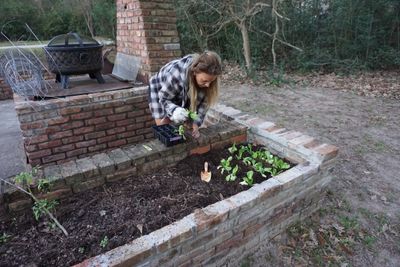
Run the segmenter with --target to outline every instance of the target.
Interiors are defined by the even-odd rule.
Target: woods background
[[[395,69],[400,66],[400,1],[395,0],[242,0],[174,0],[176,7],[178,29],[181,40],[181,46],[184,54],[208,49],[217,51],[225,59],[239,63],[250,73],[257,69],[270,69],[286,71],[292,70],[303,71],[341,72],[345,73],[361,70],[382,70]],[[25,28],[25,23],[29,24],[40,40],[48,40],[53,36],[74,30],[83,35],[109,37],[115,39],[115,0],[2,0],[0,10],[0,29],[10,40],[36,40]],[[5,37],[1,36],[1,41],[6,41]]]

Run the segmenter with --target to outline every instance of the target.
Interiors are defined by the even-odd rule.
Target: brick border
[[[270,239],[282,231],[290,224],[297,220],[307,217],[319,207],[326,187],[332,178],[330,174],[337,156],[338,150],[335,146],[324,144],[319,144],[312,138],[302,134],[277,127],[274,123],[253,117],[238,110],[220,105],[211,111],[207,119],[208,124],[223,119],[248,128],[248,137],[249,141],[260,143],[284,157],[289,158],[299,164],[279,175],[238,194],[198,210],[178,221],[122,246],[100,255],[84,261],[76,266],[158,266],[165,265],[182,266],[238,264],[240,259],[244,257],[247,252],[257,247],[260,243]],[[201,146],[191,151],[194,153],[208,150],[208,146],[200,141]],[[244,140],[240,134],[228,140]],[[221,140],[217,140],[210,145],[221,144]]]

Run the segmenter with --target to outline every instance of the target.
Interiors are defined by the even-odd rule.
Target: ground
[[[400,83],[399,72],[371,73],[346,77],[335,75],[284,76],[272,79],[265,73],[259,73],[251,79],[245,79],[240,69],[230,68],[223,77],[221,102],[292,130],[296,130],[325,142],[339,147],[339,156],[324,204],[314,216],[293,226],[270,242],[265,242],[257,251],[250,251],[248,257],[241,259],[241,266],[314,266],[318,265],[349,266],[400,266],[400,119]]]
[[[337,75],[315,75],[268,78],[263,77],[264,73],[254,77],[256,81],[245,79],[239,69],[231,69],[224,74],[221,96],[221,102],[279,124],[289,129],[298,130],[319,140],[339,147],[340,153],[323,207],[310,219],[294,225],[270,242],[266,242],[257,250],[249,251],[249,255],[239,263],[243,266],[307,266],[327,265],[331,262],[333,266],[400,266],[400,133],[400,76],[398,72],[369,73],[357,76],[345,77]],[[4,119],[5,114],[12,111],[12,101],[0,101],[2,118],[0,160],[1,173],[11,164],[19,164],[20,160],[15,153],[19,143],[17,122],[12,119]]]

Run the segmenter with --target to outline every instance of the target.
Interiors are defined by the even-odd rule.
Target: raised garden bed
[[[238,193],[250,187],[239,183],[248,171],[254,171],[254,183],[259,183],[272,176],[268,173],[263,176],[241,160],[237,159],[239,151],[231,153],[226,148],[212,151],[201,155],[192,155],[181,161],[175,167],[170,167],[148,175],[134,176],[120,183],[114,183],[109,186],[90,190],[63,200],[57,210],[57,216],[70,235],[66,238],[59,229],[55,228],[46,220],[35,221],[31,213],[27,212],[23,216],[14,218],[11,223],[2,223],[0,232],[11,236],[0,247],[1,256],[0,265],[11,266],[30,264],[41,266],[69,266],[80,262],[88,258],[122,245],[178,220],[193,212],[197,208],[202,208]],[[237,177],[236,181],[226,181],[227,171],[221,174],[221,159],[227,159],[233,156],[231,166],[238,166]],[[205,161],[208,162],[212,177],[209,183],[201,181],[200,176]],[[241,154],[243,159],[252,155],[247,151]],[[252,147],[253,151],[265,151],[259,147]],[[264,162],[259,158],[257,162]]]

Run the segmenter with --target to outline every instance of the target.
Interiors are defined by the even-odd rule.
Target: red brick
[[[209,150],[210,152],[211,147],[210,145],[206,145],[206,146],[199,147],[193,148],[195,149],[190,150],[190,155],[197,154],[203,154],[208,152]]]
[[[105,131],[102,131],[98,132],[94,132],[86,134],[85,135],[85,139],[88,140],[100,138],[106,136],[106,135]]]
[[[129,112],[128,111],[127,116],[128,118],[132,118],[144,115],[145,114],[144,110],[137,110]]]
[[[45,142],[38,145],[39,149],[44,149],[51,148],[62,145],[62,144],[61,140],[52,140],[54,141]]]
[[[126,126],[132,124],[136,123],[135,122],[135,120],[133,119],[124,119],[126,120],[117,121],[116,124],[117,127],[122,126]]]
[[[133,109],[133,107],[131,106],[123,106],[121,107],[116,107],[115,109],[115,113],[119,113],[132,111]]]
[[[95,126],[90,126],[86,127],[83,127],[76,129],[73,130],[75,136],[76,135],[84,134],[88,133],[93,132],[95,128],[93,127]]]
[[[117,136],[115,135],[111,135],[113,136],[107,136],[102,138],[98,138],[97,141],[98,144],[105,143],[105,142],[109,142],[113,141],[117,139]]]
[[[105,144],[101,144],[94,146],[89,147],[88,150],[90,152],[105,150],[107,148],[107,144],[103,143]]]
[[[327,144],[323,144],[319,146],[312,149],[314,151],[315,151],[324,156],[324,161],[328,160],[337,156],[338,152],[338,148],[335,146]]]
[[[45,129],[45,133],[48,134],[52,134],[60,132],[62,132],[62,130],[60,126],[54,126],[50,127],[46,127]]]
[[[37,150],[38,150],[38,146],[36,145],[26,145],[25,148],[26,151],[29,152],[33,152]]]
[[[248,239],[249,238],[243,238],[242,234],[239,234],[227,240],[220,244],[215,247],[215,252],[217,253],[222,251],[226,249],[228,249],[228,250],[232,248],[239,247],[243,244],[247,243]]]
[[[121,113],[123,114],[113,115],[107,116],[108,120],[113,122],[114,121],[122,120],[126,118],[126,113]]]
[[[61,125],[61,129],[64,130],[68,130],[81,127],[85,125],[84,124],[83,121],[73,121],[71,122],[70,122],[66,124]]]
[[[46,124],[42,121],[36,121],[38,122],[25,123],[21,123],[20,127],[22,131],[23,130],[27,130],[43,128],[45,125]]]
[[[231,144],[231,140],[226,140],[217,142],[211,144],[211,149],[219,149],[223,148],[228,145]]]
[[[61,139],[67,137],[71,137],[73,135],[72,130],[70,130],[66,131],[60,132],[50,135],[49,134],[49,138],[53,140],[56,139]]]
[[[62,154],[57,154],[46,157],[44,157],[42,158],[42,162],[45,163],[55,162],[59,160],[65,159],[65,153],[60,153]]]
[[[97,117],[105,116],[114,114],[113,109],[111,108],[106,109],[97,110],[94,112],[94,116]]]
[[[56,153],[64,152],[73,150],[75,149],[75,145],[73,144],[70,144],[66,145],[60,146],[53,148],[53,152]]]
[[[138,135],[140,136],[136,136],[129,138],[127,138],[127,142],[131,144],[134,143],[136,143],[145,139],[146,138],[142,135]]]
[[[86,125],[96,125],[104,123],[108,122],[107,121],[106,117],[99,117],[97,118],[93,118],[85,121]]]
[[[74,150],[73,150],[66,153],[66,154],[68,158],[78,156],[84,154],[88,153],[87,152],[87,148],[82,148]]]
[[[119,147],[124,145],[127,144],[127,140],[123,139],[114,141],[108,143],[108,147]]]
[[[144,128],[144,123],[135,123],[137,124],[133,124],[126,127],[126,130],[129,131],[140,129]]]
[[[93,115],[94,114],[90,111],[88,112],[83,112],[71,115],[71,120],[79,120],[91,118]]]
[[[45,142],[49,140],[47,135],[41,135],[39,136],[35,136],[28,138],[27,137],[24,141],[26,145],[28,145],[40,143]]]
[[[127,130],[126,129],[125,127],[117,127],[119,128],[114,128],[106,131],[107,135],[113,135],[119,133],[121,133]]]
[[[230,139],[232,143],[239,143],[246,142],[247,140],[247,134],[241,134],[243,135],[235,136]]]
[[[70,117],[68,116],[64,116],[66,117],[61,117],[57,118],[49,119],[47,122],[49,126],[60,124],[63,124],[69,121],[70,121]]]
[[[95,131],[100,131],[110,129],[114,127],[115,127],[115,122],[106,122],[108,123],[100,124],[95,126]]]
[[[120,139],[122,139],[130,137],[135,136],[135,132],[123,132],[125,133],[117,134],[117,138]]]
[[[264,225],[262,224],[254,224],[256,225],[246,226],[246,228],[243,232],[243,236],[245,237],[252,236]]]
[[[96,140],[89,140],[91,141],[87,141],[76,143],[75,144],[76,148],[88,147],[92,146],[96,144]]]
[[[46,150],[42,150],[34,152],[28,152],[27,155],[30,160],[33,159],[43,158],[43,157],[51,155],[52,153],[50,149],[44,149]]]
[[[72,107],[68,108],[65,108],[60,110],[60,114],[63,115],[67,115],[77,113],[81,111],[81,108],[79,107]]]
[[[84,140],[84,137],[82,136],[71,136],[73,137],[63,138],[62,140],[63,144],[75,143],[80,141]]]

